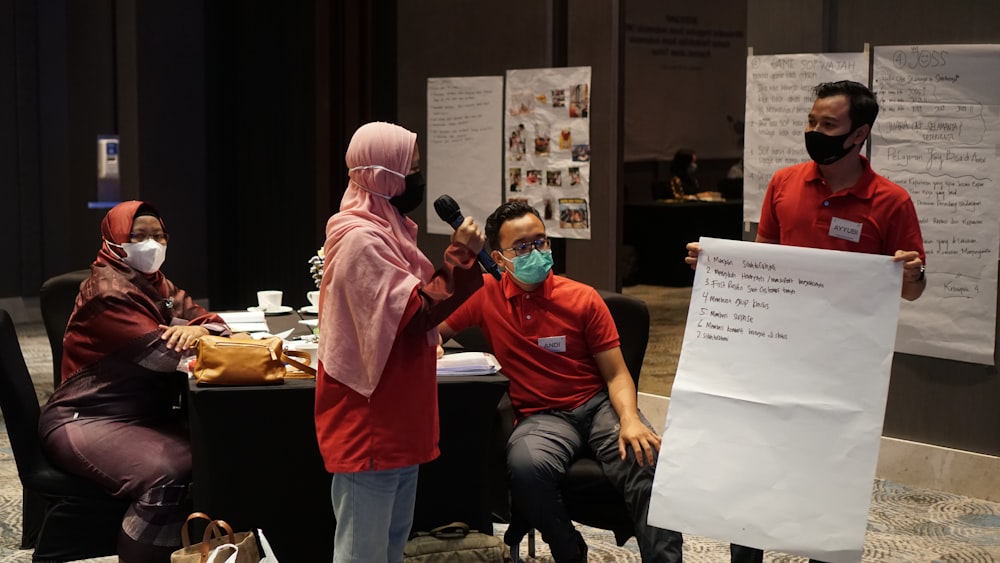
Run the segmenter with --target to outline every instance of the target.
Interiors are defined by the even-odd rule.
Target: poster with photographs
[[[523,200],[534,206],[543,217],[549,237],[589,239],[591,230],[589,221],[590,131],[589,123],[591,74],[591,67],[508,70],[506,76],[505,154],[505,200]]]

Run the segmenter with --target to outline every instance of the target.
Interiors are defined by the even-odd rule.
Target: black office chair
[[[81,283],[90,276],[90,268],[68,272],[54,277],[45,281],[41,287],[39,297],[39,303],[43,321],[52,352],[54,387],[58,387],[61,381],[61,364],[63,339],[69,318],[74,308]]]
[[[115,554],[118,533],[128,502],[114,498],[94,484],[59,470],[52,466],[43,453],[38,436],[39,405],[34,387],[22,355],[13,321],[6,310],[0,309],[0,405],[26,499],[31,494],[43,501],[43,517],[34,545],[33,562],[62,562],[106,556]]]
[[[578,459],[569,467],[561,487],[565,504],[571,519],[584,525],[612,531],[619,547],[635,534],[634,526],[622,496],[607,480],[599,463],[590,453]],[[649,339],[649,313],[646,304],[639,299],[614,292],[598,290],[608,307],[618,330],[624,359],[637,388],[641,368]],[[505,445],[513,429],[514,416],[509,397],[505,396],[498,407],[498,435],[494,438],[499,451],[494,456],[494,465],[490,474],[502,482],[502,494],[492,494],[495,518],[500,521],[510,523],[512,514],[507,493]],[[528,555],[534,558],[534,530],[529,530],[528,535]],[[455,339],[461,342],[464,335],[460,335]],[[476,338],[474,333],[469,338]]]

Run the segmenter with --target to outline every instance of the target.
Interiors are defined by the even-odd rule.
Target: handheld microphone
[[[442,195],[434,201],[434,207],[439,217],[447,223],[457,230],[464,221],[464,217],[461,212],[460,207],[454,199],[448,195]],[[496,263],[484,250],[480,250],[477,256],[477,260],[481,266],[497,280],[501,280],[501,274]]]

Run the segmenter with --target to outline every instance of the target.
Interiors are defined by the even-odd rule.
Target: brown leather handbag
[[[192,370],[199,385],[269,385],[282,383],[286,377],[315,377],[315,368],[309,367],[310,359],[308,352],[286,351],[282,339],[278,337],[270,337],[259,340],[241,337],[202,336],[196,342],[197,355]],[[286,363],[295,368],[294,375],[290,375]],[[296,360],[292,356],[303,360]]]

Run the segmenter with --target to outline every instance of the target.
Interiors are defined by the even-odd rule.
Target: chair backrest
[[[58,386],[61,381],[61,364],[63,339],[69,318],[73,310],[82,282],[88,278],[91,272],[89,268],[69,272],[51,278],[44,282],[40,290],[39,303],[44,325],[52,353],[53,367],[53,379],[54,387]]]
[[[621,349],[626,364],[637,388],[641,369],[648,343],[649,336],[650,318],[647,305],[640,299],[614,292],[603,290],[598,290],[599,295],[604,299],[615,322],[620,337]]]
[[[0,404],[21,482],[48,465],[41,450],[38,435],[38,423],[40,410],[34,386],[22,354],[13,320],[6,310],[0,308]]]

